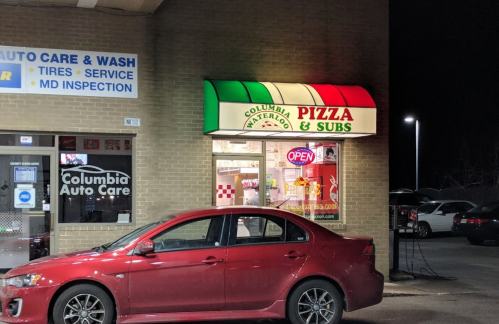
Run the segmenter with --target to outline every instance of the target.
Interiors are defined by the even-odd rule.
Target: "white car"
[[[454,216],[459,212],[466,212],[477,205],[469,201],[461,200],[433,200],[435,201],[430,201],[418,207],[418,228],[415,235],[419,238],[429,238],[433,232],[450,232],[452,225]],[[413,227],[414,223],[410,222],[407,227]]]

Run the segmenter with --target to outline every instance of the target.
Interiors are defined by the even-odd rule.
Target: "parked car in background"
[[[430,201],[418,207],[418,213],[417,228],[414,234],[419,238],[425,239],[430,237],[433,232],[451,232],[454,216],[459,212],[466,212],[477,205],[469,201],[461,200],[433,200],[435,201]],[[413,221],[409,223],[408,227],[414,229],[415,222]]]
[[[499,201],[495,201],[476,206],[476,207],[466,212],[455,215],[453,220],[452,233],[457,236],[465,236],[471,244],[479,245],[488,240],[496,240],[499,244]]]
[[[352,311],[379,303],[382,299],[384,277],[375,268],[375,249],[372,237],[355,235],[339,235],[299,215],[273,208],[242,206],[217,207],[181,212],[137,229],[114,242],[86,251],[44,257],[13,269],[5,274],[0,292],[0,323],[75,324],[152,323],[231,319],[288,318],[292,324],[322,323],[335,324],[340,322],[343,311]],[[251,233],[244,223],[247,218],[260,220],[258,231]]]

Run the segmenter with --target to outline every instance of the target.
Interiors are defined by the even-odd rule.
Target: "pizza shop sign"
[[[130,186],[129,188],[131,177],[125,173],[120,171],[106,170],[90,165],[84,165],[70,168],[62,169],[60,178],[62,182],[61,189],[59,193],[61,195],[91,195],[96,194],[104,196],[108,195],[112,196],[117,195],[130,195],[131,191]]]
[[[376,134],[376,108],[346,107],[308,106],[289,105],[236,103],[231,102],[219,102],[219,130],[234,130],[286,132],[343,133]]]

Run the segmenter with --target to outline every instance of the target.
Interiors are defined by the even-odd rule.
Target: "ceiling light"
[[[88,8],[95,8],[96,4],[98,0],[78,0],[77,7]]]

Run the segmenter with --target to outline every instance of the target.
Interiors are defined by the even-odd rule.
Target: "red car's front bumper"
[[[0,316],[0,322],[11,323],[47,324],[47,312],[50,300],[48,297],[53,295],[53,287],[35,287],[19,288],[12,286],[5,286],[0,289],[0,301],[1,305]],[[17,312],[11,315],[9,311],[9,305],[17,308]]]

